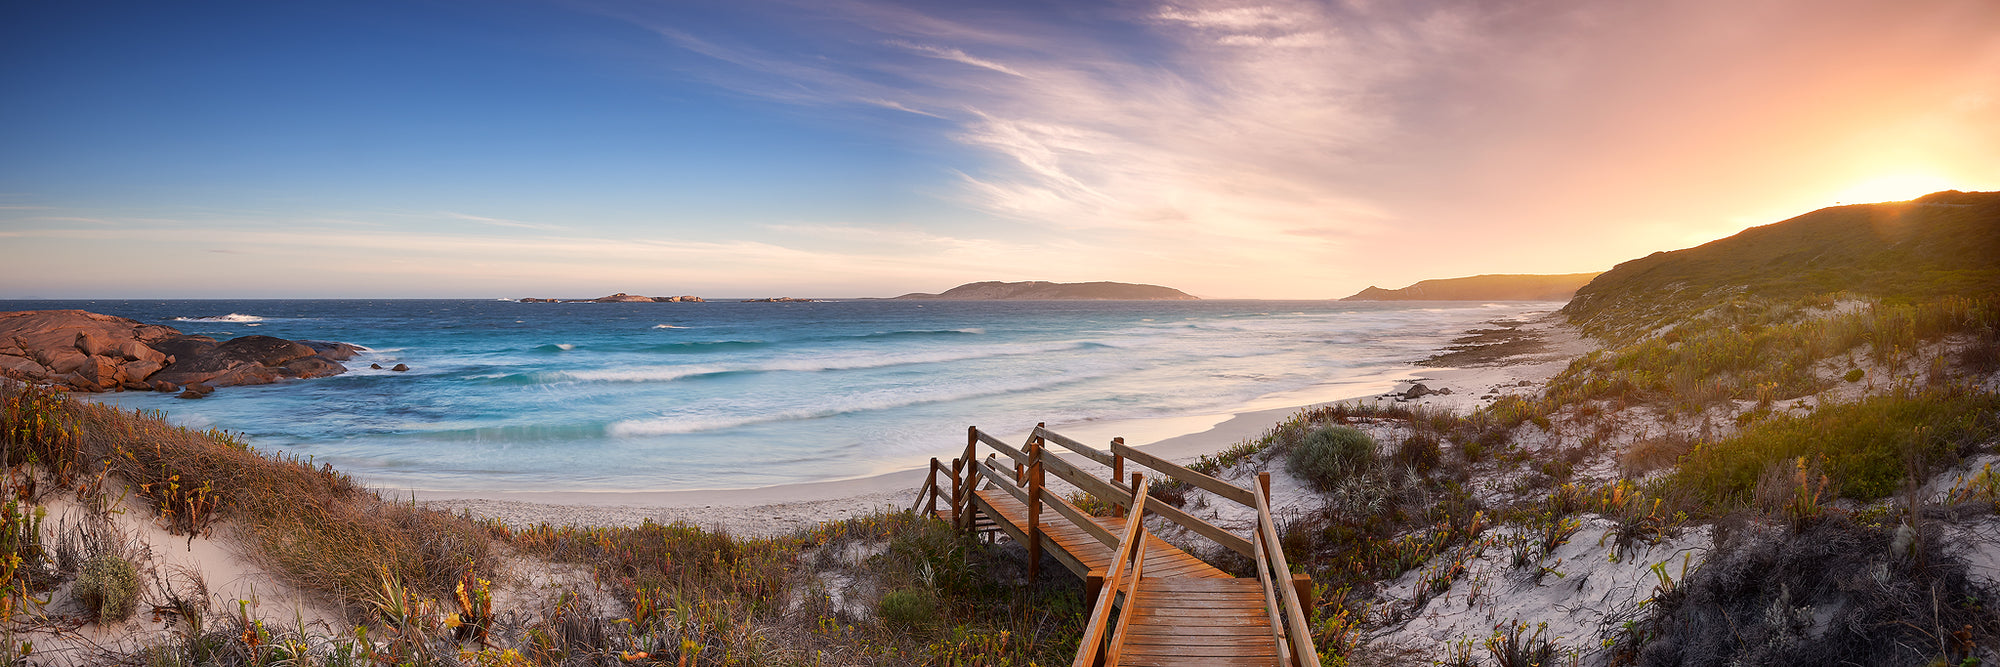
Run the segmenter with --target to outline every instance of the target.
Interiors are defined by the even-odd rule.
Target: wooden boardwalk
[[[1029,548],[1032,580],[1045,552],[1083,580],[1091,615],[1074,665],[1303,665],[1319,663],[1306,624],[1306,611],[1312,607],[1310,579],[1290,574],[1281,550],[1264,548],[1277,543],[1275,527],[1269,518],[1267,481],[1257,489],[1243,489],[1132,449],[1115,439],[1109,451],[1098,451],[1038,426],[1024,447],[1016,449],[972,427],[964,456],[947,466],[934,458],[931,476],[916,504],[964,531],[1000,531]],[[1148,501],[1143,474],[1133,473],[1130,484],[1121,483],[1128,458],[1168,478],[1187,483],[1259,509],[1258,530],[1247,540],[1162,503]],[[1238,578],[1148,533],[1143,523],[1131,517],[1161,516],[1254,559],[1256,576]],[[1052,474],[1114,507],[1113,516],[1089,516],[1046,488],[1045,475]],[[1046,451],[1046,445],[1052,442],[1112,469],[1108,481]],[[1015,463],[1010,474],[995,454],[984,460],[975,457],[982,443]]]

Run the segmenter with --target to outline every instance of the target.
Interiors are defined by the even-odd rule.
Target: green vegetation
[[[1786,302],[1757,299],[1731,299],[1656,336],[1642,338],[1581,357],[1548,384],[1545,410],[1589,400],[1612,400],[1624,404],[1661,403],[1692,414],[1722,400],[1786,400],[1826,389],[1826,384],[1813,371],[1816,364],[1867,344],[1872,359],[1897,368],[1911,365],[1921,347],[1955,334],[1970,334],[1982,341],[2000,345],[2000,300],[1944,297],[1919,303],[1877,304],[1846,312],[1832,311],[1841,299],[1828,295]],[[1858,369],[1847,376],[1860,380]]]
[[[1737,296],[1779,302],[1844,292],[1859,296],[1891,300],[1925,301],[1943,297],[2000,294],[2000,223],[2000,193],[1939,192],[1913,201],[1827,208],[1689,249],[1658,253],[1621,264],[1587,284],[1562,311],[1594,337],[1621,344],[1701,314],[1715,304]]]
[[[1354,428],[1341,426],[1326,426],[1315,430],[1289,453],[1287,461],[1292,472],[1309,481],[1322,490],[1329,490],[1337,486],[1348,477],[1373,464],[1375,459],[1375,442],[1370,436]]]
[[[1740,507],[1750,503],[1760,477],[1768,468],[1803,458],[1822,461],[1827,475],[1838,481],[1842,496],[1867,501],[1894,494],[1915,468],[1920,471],[1954,461],[1973,446],[1987,443],[2000,434],[2000,395],[1941,391],[1898,393],[1868,398],[1855,403],[1824,406],[1803,417],[1779,417],[1757,422],[1733,437],[1697,446],[1683,458],[1667,485],[1695,493],[1702,502],[1717,507]]]
[[[138,602],[139,577],[136,568],[131,562],[116,554],[107,552],[95,555],[85,562],[72,589],[72,595],[78,603],[102,620],[117,621],[128,617]]]

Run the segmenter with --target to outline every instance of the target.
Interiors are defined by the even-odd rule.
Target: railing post
[[[930,461],[930,466],[927,477],[929,478],[929,493],[927,507],[928,517],[937,517],[937,503],[939,492],[936,476],[942,469],[941,461],[934,456]]]
[[[955,524],[962,530],[969,533],[974,525],[969,517],[971,504],[970,497],[972,490],[976,488],[976,449],[978,430],[976,425],[967,427],[967,442],[964,453],[960,460],[954,462],[954,502],[953,507]],[[965,477],[964,489],[961,490],[957,473],[962,469]]]
[[[1112,441],[1113,463],[1112,467],[1113,471],[1111,480],[1114,484],[1124,477],[1124,456],[1118,452],[1118,447],[1123,445],[1123,437],[1114,437]],[[1114,502],[1112,506],[1113,517],[1123,517],[1125,513],[1125,507]]]
[[[1040,559],[1041,532],[1039,528],[1044,478],[1042,458],[1044,450],[1040,436],[1036,436],[1029,441],[1028,500],[1028,546],[1029,558],[1028,579],[1031,584],[1038,580]]]
[[[953,523],[955,528],[959,526],[965,515],[963,493],[960,476],[966,465],[965,459],[955,459],[952,464],[951,475],[952,486],[951,497],[951,506],[953,513]]]

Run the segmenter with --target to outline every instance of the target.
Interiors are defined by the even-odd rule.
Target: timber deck
[[[1090,447],[1037,426],[1024,448],[1016,448],[969,427],[965,453],[948,466],[937,458],[912,510],[929,505],[928,514],[970,533],[1002,532],[1029,549],[1028,577],[1034,580],[1045,552],[1083,580],[1089,615],[1074,667],[1109,665],[1317,665],[1307,614],[1313,607],[1311,579],[1290,573],[1269,508],[1268,477],[1260,474],[1258,489],[1241,488],[1113,441],[1109,452]],[[1250,540],[1171,506],[1148,502],[1148,488],[1137,471],[1123,484],[1128,460],[1148,467],[1166,478],[1189,484],[1258,510],[1258,522]],[[1141,517],[1151,515],[1170,521],[1254,561],[1255,577],[1237,577],[1151,534]],[[1089,516],[1047,487],[1044,474],[1057,476],[1094,497],[1112,504],[1114,516]],[[1052,442],[1112,470],[1105,478],[1044,452]],[[997,459],[976,457],[982,444],[1011,459],[1013,471]]]

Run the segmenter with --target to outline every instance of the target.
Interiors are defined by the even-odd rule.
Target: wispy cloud
[[[996,61],[972,56],[959,49],[911,43],[903,40],[889,40],[884,43],[931,57],[956,62],[1013,76],[1025,78],[1027,75]]]
[[[1889,8],[1852,0],[1773,0],[1751,10],[1686,4],[1638,5],[1571,0],[1526,4],[1445,0],[1409,3],[1192,0],[1142,6],[1074,6],[1041,12],[875,0],[787,4],[760,41],[672,37],[678,45],[756,75],[713,77],[735,90],[798,104],[867,104],[950,121],[937,138],[969,151],[944,167],[957,178],[957,201],[1053,237],[1080,238],[1141,257],[1153,267],[1209,265],[1198,280],[1244,295],[1307,282],[1360,283],[1427,277],[1383,248],[1418,247],[1467,271],[1583,271],[1651,251],[1688,231],[1686,220],[1727,220],[1749,202],[1799,190],[1809,179],[1836,180],[1829,140],[1878,159],[1845,158],[1859,170],[1884,169],[1892,136],[1949,154],[1944,135],[1988,136],[2000,111],[1994,79],[1975,80],[2000,50],[2000,6],[1977,0],[1922,0],[1916,8]],[[1738,174],[1724,182],[1700,175],[1718,169]]]

